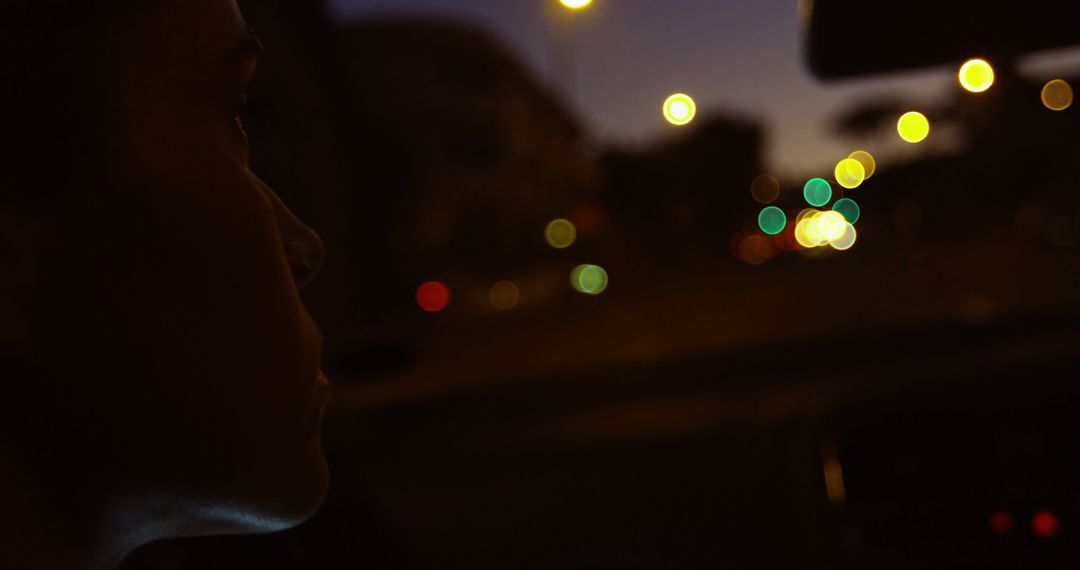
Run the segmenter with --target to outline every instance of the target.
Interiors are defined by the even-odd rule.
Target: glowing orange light
[[[752,198],[762,204],[769,204],[774,202],[779,198],[780,192],[780,182],[774,177],[768,174],[764,174],[756,177],[752,182],[751,187]]]
[[[1041,94],[1041,99],[1045,107],[1054,111],[1062,111],[1069,108],[1072,104],[1074,95],[1070,84],[1063,80],[1059,79],[1054,79],[1044,85]]]
[[[450,289],[445,285],[439,282],[432,281],[422,284],[418,289],[416,295],[416,300],[419,307],[424,311],[434,313],[443,311],[449,305],[451,297]]]
[[[830,503],[835,506],[840,506],[845,504],[847,498],[842,465],[840,461],[836,458],[829,458],[824,465],[824,474],[826,485],[827,496]]]
[[[864,168],[865,174],[865,179],[870,179],[876,171],[876,161],[872,154],[864,150],[860,150],[852,153],[848,158],[854,159],[861,163]]]
[[[1032,531],[1035,536],[1042,538],[1051,538],[1056,537],[1060,529],[1060,519],[1050,511],[1044,510],[1036,513],[1033,518],[1032,523]]]
[[[511,281],[502,281],[494,284],[490,292],[490,301],[494,307],[500,310],[507,311],[514,309],[518,304],[520,300],[520,293],[516,284]]]

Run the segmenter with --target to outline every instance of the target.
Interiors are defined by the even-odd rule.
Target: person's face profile
[[[207,534],[279,530],[300,523],[314,513],[326,493],[328,476],[320,442],[320,424],[327,391],[320,379],[321,336],[298,295],[323,264],[323,244],[249,168],[251,147],[239,118],[261,47],[233,0],[164,0],[139,13],[115,42],[116,91],[122,113],[110,133],[111,147],[99,170],[65,193],[42,225],[41,239],[25,240],[30,262],[7,270],[28,285],[16,292],[22,303],[15,325],[23,363],[33,378],[24,388],[24,407],[7,436],[25,451],[30,471],[43,473],[83,508],[113,510],[106,516],[153,519],[167,509],[172,519],[153,520],[164,534]]]

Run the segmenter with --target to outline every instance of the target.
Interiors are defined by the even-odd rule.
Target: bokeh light
[[[784,231],[777,235],[773,236],[773,241],[780,250],[785,251],[796,251],[803,249],[796,239],[795,232],[796,224],[788,223]]]
[[[761,265],[779,254],[779,249],[775,242],[772,238],[757,234],[745,233],[735,237],[734,249],[736,257],[741,261],[749,265]]]
[[[989,523],[992,532],[998,535],[1005,535],[1011,532],[1016,524],[1014,518],[1010,513],[1003,511],[999,511],[994,513],[990,516]]]
[[[435,281],[423,283],[418,289],[416,295],[416,302],[421,309],[427,312],[436,313],[445,310],[449,304],[451,299],[450,289],[445,284]]]
[[[602,205],[595,201],[591,200],[578,200],[567,212],[566,217],[575,227],[578,233],[582,235],[590,235],[602,232],[609,223],[607,211]]]
[[[670,123],[677,126],[683,126],[692,122],[696,114],[696,105],[693,99],[688,95],[681,93],[677,93],[670,96],[665,102],[663,106],[663,113],[666,120]]]
[[[796,240],[803,248],[810,249],[826,245],[828,241],[821,232],[819,226],[819,221],[824,212],[815,210],[798,222],[795,232],[795,236]]]
[[[901,116],[898,122],[898,132],[901,138],[905,141],[914,144],[921,142],[928,137],[930,130],[930,124],[926,116],[921,113],[914,111],[905,113]]]
[[[820,210],[812,208],[805,208],[799,212],[796,218],[796,223],[800,222],[809,217],[818,214],[820,214]]]
[[[550,246],[557,249],[564,249],[570,247],[576,241],[577,235],[577,231],[575,225],[567,219],[556,219],[548,224],[545,230],[545,239]]]
[[[966,90],[973,93],[981,93],[986,91],[993,85],[995,77],[992,66],[986,61],[981,59],[971,59],[963,64],[960,69],[958,76],[959,81],[962,87]]]
[[[832,188],[828,181],[821,178],[815,178],[808,181],[804,187],[804,199],[811,205],[817,207],[825,206],[832,198]]]
[[[829,245],[839,251],[845,251],[851,249],[855,244],[857,240],[857,232],[853,225],[848,222],[844,222],[843,224],[841,233],[834,239],[829,239]]]
[[[848,158],[856,160],[860,162],[864,168],[866,180],[870,179],[876,171],[876,160],[870,152],[863,150],[859,150],[852,153]]]
[[[1049,109],[1055,111],[1063,111],[1071,106],[1073,102],[1073,91],[1069,83],[1060,79],[1054,79],[1045,84],[1041,93],[1041,99],[1043,104]]]
[[[861,209],[854,200],[848,198],[844,198],[839,200],[833,205],[832,209],[837,212],[843,215],[847,222],[855,225],[861,216]]]
[[[756,177],[751,184],[751,193],[754,200],[762,204],[769,204],[774,202],[779,198],[780,192],[780,184],[777,178],[767,174],[763,174]]]
[[[838,163],[834,171],[836,181],[841,186],[848,189],[854,189],[861,185],[866,178],[866,172],[865,168],[860,161],[852,158],[845,158]]]
[[[783,232],[787,224],[787,219],[785,213],[779,208],[774,206],[770,206],[763,209],[758,216],[758,223],[761,230],[768,235],[775,235]]]
[[[576,10],[584,8],[591,4],[593,0],[560,0],[561,4],[566,7],[570,9]]]
[[[598,295],[604,292],[608,286],[609,280],[607,272],[601,267],[596,265],[586,264],[576,267],[571,273],[571,284],[574,289],[579,292],[592,295]]]
[[[818,243],[810,238],[807,231],[809,223],[805,219],[797,223],[794,233],[795,241],[803,248],[810,249],[818,246]]]
[[[1032,531],[1034,535],[1040,538],[1052,538],[1058,535],[1061,523],[1059,519],[1053,512],[1046,510],[1042,510],[1035,514],[1032,521]]]
[[[824,238],[830,242],[839,238],[844,232],[845,226],[847,222],[843,215],[835,211],[828,211],[817,217],[817,222],[818,230]]]
[[[489,295],[491,304],[497,309],[507,311],[516,308],[520,301],[520,292],[516,284],[511,281],[501,281],[494,284]]]

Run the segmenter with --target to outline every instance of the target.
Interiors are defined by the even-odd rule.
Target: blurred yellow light
[[[559,0],[565,7],[575,10],[584,8],[591,4],[593,0]]]
[[[825,213],[820,211],[815,210],[807,215],[796,224],[795,235],[796,241],[805,248],[813,248],[822,246],[827,244],[828,240],[821,230],[820,221]]]
[[[545,230],[545,239],[550,246],[557,249],[564,249],[570,247],[576,241],[577,231],[573,223],[568,220],[562,219],[556,219],[548,224]]]
[[[927,118],[921,113],[913,111],[903,114],[898,122],[898,131],[901,138],[907,142],[914,144],[925,140],[929,134],[930,128],[930,124]]]
[[[871,178],[876,171],[876,159],[867,151],[860,150],[852,153],[849,158],[856,160],[862,164],[865,172],[865,179],[867,180]]]
[[[963,64],[960,69],[958,76],[961,86],[966,90],[973,93],[981,93],[986,91],[993,85],[995,77],[993,69],[989,63],[981,59],[971,59]]]
[[[846,222],[846,218],[840,213],[835,211],[828,211],[817,217],[817,228],[826,241],[831,241],[840,237],[843,233]]]
[[[506,311],[514,309],[518,304],[520,300],[520,293],[516,284],[511,281],[502,281],[493,285],[489,295],[490,301],[495,308]]]
[[[1043,104],[1049,109],[1055,111],[1062,111],[1070,107],[1073,101],[1073,91],[1070,84],[1060,79],[1056,79],[1047,83],[1042,90],[1041,97]]]
[[[796,223],[801,222],[811,216],[816,214],[820,214],[822,211],[811,208],[805,208],[798,213],[796,219]]]
[[[840,235],[833,239],[829,239],[829,244],[835,249],[841,251],[845,251],[853,247],[857,239],[857,232],[855,228],[852,224],[845,221]]]
[[[806,233],[810,223],[805,219],[798,222],[794,234],[795,238],[798,244],[804,248],[808,249],[816,247],[818,245],[816,241],[810,239],[810,236]]]
[[[834,171],[836,181],[841,186],[848,189],[854,189],[861,185],[866,178],[866,170],[860,161],[852,158],[847,158],[840,161],[837,165]]]
[[[770,175],[765,174],[755,177],[751,185],[751,193],[753,198],[758,202],[762,204],[769,204],[777,200],[780,194],[780,183],[776,178]]]
[[[665,102],[663,108],[664,117],[670,123],[677,126],[681,126],[689,124],[694,118],[696,114],[696,105],[694,101],[690,96],[681,93],[677,93],[670,96]]]

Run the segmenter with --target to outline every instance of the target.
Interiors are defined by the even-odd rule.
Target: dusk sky
[[[811,77],[803,65],[801,25],[796,0],[596,0],[588,9],[569,14],[554,0],[330,0],[339,17],[346,20],[408,15],[440,16],[475,23],[498,38],[546,83],[556,85],[597,142],[647,143],[677,132],[663,121],[659,108],[672,92],[687,92],[697,100],[700,116],[717,113],[740,115],[762,122],[767,130],[766,159],[773,173],[799,175],[819,172],[854,150],[855,143],[835,137],[830,127],[831,119],[851,103],[876,96],[900,97],[916,109],[956,88],[952,69],[940,68],[912,73],[826,84]],[[860,144],[875,152],[874,144]]]

